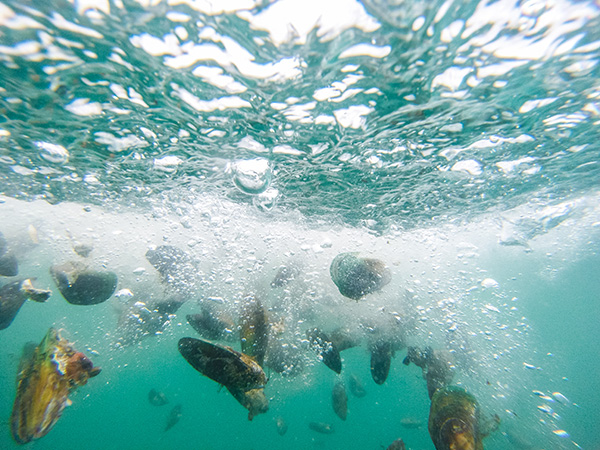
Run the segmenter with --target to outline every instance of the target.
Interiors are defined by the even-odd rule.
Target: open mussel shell
[[[246,391],[265,387],[267,381],[265,373],[259,364],[252,358],[230,348],[211,343],[200,339],[186,337],[179,340],[179,351],[189,364],[201,373],[216,382],[229,388]]]
[[[457,387],[449,386],[437,390],[432,398],[428,426],[430,435],[436,450],[483,450],[482,439],[479,429],[479,409],[477,401],[472,395]]]
[[[68,395],[78,387],[87,383],[88,379],[99,374],[101,369],[93,366],[92,362],[82,353],[76,351],[66,339],[62,338],[57,330],[51,327],[38,347],[26,346],[22,358],[17,379],[17,390],[11,417],[11,431],[16,443],[23,444],[42,437],[47,434],[61,416],[62,412],[69,402]]]
[[[101,303],[109,299],[116,289],[118,279],[115,273],[108,271],[97,271],[91,270],[82,265],[77,263],[68,262],[60,265],[55,265],[50,268],[50,272],[62,295],[69,303],[76,305],[93,305]]]
[[[342,295],[351,299],[358,300],[366,295],[377,291],[390,282],[391,278],[391,272],[381,260],[360,257],[358,253],[349,253],[342,253],[335,257],[330,266],[330,274],[333,281]]]

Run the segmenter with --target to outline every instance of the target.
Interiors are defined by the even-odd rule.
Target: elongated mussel
[[[27,346],[24,352],[17,377],[17,392],[13,407],[11,419],[11,431],[16,443],[23,444],[42,437],[47,434],[60,417],[64,409],[70,402],[67,396],[79,386],[85,385],[88,379],[100,374],[100,368],[94,367],[91,361],[81,352],[77,352],[67,340],[61,336],[57,330],[51,327],[38,347]]]
[[[240,404],[249,410],[249,421],[255,416],[268,410],[268,402],[263,390],[267,382],[266,376],[262,368],[252,357],[236,351],[229,347],[222,346],[198,339],[192,338],[182,338],[179,342],[179,351],[189,364],[202,374],[227,388]]]
[[[482,437],[479,428],[479,407],[475,397],[460,388],[453,386],[448,386],[436,390],[432,399],[428,426],[430,435],[436,450],[483,450]]]
[[[326,333],[317,328],[314,328],[307,331],[307,337],[311,347],[317,354],[324,364],[336,373],[341,373],[342,367],[342,362],[340,353],[335,344]]]
[[[262,366],[263,366],[268,344],[269,330],[268,319],[264,308],[259,300],[253,296],[246,297],[241,310],[240,317],[240,328],[241,348],[243,353],[252,357]]]
[[[354,300],[358,300],[366,295],[379,290],[391,281],[391,272],[381,260],[360,257],[358,253],[347,252],[349,253],[342,253],[335,257],[330,266],[330,274],[333,281],[342,295]]]

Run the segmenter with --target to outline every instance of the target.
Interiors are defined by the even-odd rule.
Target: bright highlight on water
[[[597,2],[340,0],[63,0],[48,2],[0,0],[0,377],[0,448],[201,449],[559,449],[598,448],[600,344],[598,339],[600,151],[596,137],[600,123],[600,7]]]

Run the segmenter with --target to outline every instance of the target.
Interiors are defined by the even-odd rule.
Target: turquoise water
[[[600,149],[596,138],[600,121],[600,9],[595,2],[498,2],[310,1],[75,0],[0,2],[0,229],[19,261],[19,277],[36,277],[35,286],[54,291],[47,303],[26,302],[9,328],[1,330],[0,375],[0,448],[15,448],[8,423],[15,394],[15,377],[23,344],[40,341],[50,326],[58,328],[103,371],[72,395],[73,402],[47,436],[26,446],[35,449],[144,449],[385,448],[399,437],[413,450],[434,449],[426,427],[430,401],[419,367],[402,365],[407,349],[397,350],[386,383],[377,386],[370,377],[368,343],[342,352],[343,370],[339,376],[318,361],[305,339],[305,330],[317,326],[328,332],[342,325],[362,331],[393,316],[405,323],[406,345],[451,350],[459,360],[453,382],[477,396],[485,419],[498,414],[501,427],[484,440],[485,449],[599,449],[600,355],[599,207]],[[260,297],[273,323],[283,323],[285,339],[299,347],[305,370],[290,378],[267,370],[270,410],[248,422],[246,410],[226,391],[194,370],[176,350],[180,337],[199,337],[185,318],[211,303],[237,316],[243,298],[251,292]],[[190,282],[187,301],[159,334],[122,346],[131,330],[123,325],[123,316],[134,301],[153,303],[172,293],[144,256],[150,247],[167,244],[186,250],[198,271]],[[119,277],[117,293],[104,303],[82,307],[65,302],[48,272],[51,265],[71,260],[87,261],[91,268],[114,271]],[[357,302],[341,296],[329,276],[329,265],[337,254],[354,250],[387,263],[392,282]],[[363,399],[349,395],[347,421],[337,418],[330,403],[333,384],[357,374],[368,393]],[[280,265],[297,265],[300,274],[283,288],[270,287]],[[164,431],[171,407],[182,404],[182,418],[171,430]],[[171,401],[161,408],[148,403],[147,394],[154,387]],[[321,436],[307,427],[310,421],[331,423],[335,433]],[[564,394],[568,402],[543,400],[532,391]],[[94,247],[88,259],[78,256],[72,249],[78,242]],[[285,436],[277,434],[277,417],[289,424]],[[416,428],[405,427],[406,420],[422,423]]]

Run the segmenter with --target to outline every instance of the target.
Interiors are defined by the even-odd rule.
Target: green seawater
[[[600,8],[597,2],[480,1],[286,0],[133,0],[7,1],[0,2],[0,230],[19,262],[18,277],[0,277],[0,285],[26,277],[53,294],[46,303],[25,302],[10,326],[0,332],[0,449],[384,449],[400,437],[411,450],[433,450],[427,427],[430,402],[420,368],[402,364],[409,345],[449,351],[456,363],[452,382],[476,396],[481,408],[482,426],[496,415],[501,425],[483,441],[485,449],[600,449],[600,255],[600,147],[597,139],[600,122]],[[227,391],[194,370],[176,350],[180,337],[200,337],[185,319],[208,304],[227,312],[237,321],[241,305],[249,293],[260,298],[273,325],[272,337],[298,347],[304,369],[292,377],[267,369],[270,410],[248,422],[246,411]],[[21,349],[28,342],[40,342],[50,326],[57,328],[103,371],[71,395],[72,404],[45,437],[21,447],[13,441],[9,426]],[[183,305],[161,329],[123,344],[132,333],[130,310],[136,301],[150,305],[174,294],[144,255],[158,245],[171,245],[188,252],[196,269]],[[112,270],[120,279],[114,296],[99,305],[83,306],[66,303],[49,272],[51,265],[78,260],[97,270]],[[357,301],[342,297],[328,274],[331,261],[344,251],[382,260],[391,271],[391,283]],[[344,325],[360,336],[360,345],[342,352],[343,371],[338,375],[324,365],[309,347],[305,331],[316,326],[328,332]],[[396,351],[386,383],[377,386],[370,375],[369,336],[393,322],[405,345]],[[333,411],[330,392],[337,381],[348,383],[352,373],[363,382],[367,395],[359,399],[348,392],[348,418],[343,422]],[[297,267],[298,275],[283,287],[270,286],[281,265]],[[154,407],[147,399],[151,388],[164,392],[170,403]],[[180,403],[181,421],[165,432],[169,411]],[[327,436],[309,429],[309,422],[330,423],[335,431]],[[74,253],[78,242],[93,248],[88,258]],[[277,434],[276,419],[280,417],[289,425],[286,435]],[[239,341],[221,342],[240,350]]]

